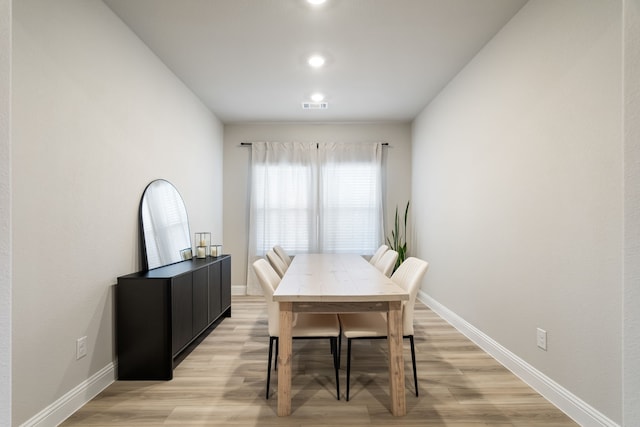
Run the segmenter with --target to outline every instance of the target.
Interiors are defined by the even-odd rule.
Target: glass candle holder
[[[210,250],[210,252],[211,256],[216,257],[223,255],[222,254],[222,246],[220,245],[211,245]]]
[[[192,253],[192,248],[190,247],[188,248],[186,248],[180,251],[180,255],[182,260],[189,260],[193,258]]]
[[[195,240],[194,244],[195,248],[196,258],[206,258],[209,254],[210,245],[211,239],[211,232],[196,232],[195,235]]]

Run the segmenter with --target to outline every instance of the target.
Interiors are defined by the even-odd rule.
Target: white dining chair
[[[288,267],[284,261],[279,257],[273,249],[267,250],[266,256],[268,260],[271,265],[275,270],[281,279],[283,277]]]
[[[337,314],[295,313],[293,321],[292,335],[293,339],[329,339],[335,374],[337,398],[340,401],[340,395],[338,369],[339,369],[338,340],[340,336],[340,326]],[[253,263],[253,267],[264,294],[267,305],[267,313],[269,340],[268,367],[267,374],[266,399],[269,399],[269,395],[271,368],[274,342],[276,349],[276,361],[278,354],[279,320],[280,310],[278,302],[273,301],[273,294],[281,279],[276,272],[266,260],[260,259]]]
[[[396,264],[399,254],[394,250],[387,250],[374,265],[374,266],[386,276],[389,277],[393,271],[393,269]]]
[[[403,301],[402,312],[403,338],[408,338],[410,342],[414,379],[415,395],[419,395],[415,356],[414,333],[414,305],[421,282],[428,268],[428,262],[409,256],[399,267],[390,278],[409,293],[409,300]],[[351,358],[351,343],[353,339],[387,339],[387,321],[385,313],[373,312],[357,313],[338,314],[343,336],[348,340],[347,347],[346,400],[349,401]]]
[[[369,264],[375,265],[375,264],[380,258],[389,248],[388,246],[383,244],[378,248],[369,260]]]
[[[280,258],[284,261],[288,268],[292,261],[292,259],[282,247],[278,245],[277,245],[273,247],[273,249]]]

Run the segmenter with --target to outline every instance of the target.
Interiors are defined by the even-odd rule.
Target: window
[[[289,143],[264,143],[253,143],[252,158],[248,292],[252,281],[257,288],[252,269],[253,260],[263,256],[275,245],[281,245],[287,252],[296,253],[330,252],[343,253],[372,254],[383,241],[381,169],[381,144]]]

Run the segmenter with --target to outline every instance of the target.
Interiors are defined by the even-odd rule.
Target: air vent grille
[[[328,103],[326,102],[303,102],[302,104],[302,108],[308,110],[316,110],[321,109],[321,110],[329,108],[328,107]]]

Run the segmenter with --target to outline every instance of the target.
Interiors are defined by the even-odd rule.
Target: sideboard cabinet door
[[[189,342],[193,336],[193,309],[192,274],[184,274],[173,279],[172,288],[172,353],[174,355],[181,351]]]
[[[192,302],[193,308],[193,327],[192,336],[195,336],[201,333],[209,324],[208,318],[209,294],[208,284],[209,280],[209,268],[206,267],[193,271],[193,298]]]
[[[209,322],[213,322],[220,316],[221,312],[221,268],[220,270],[221,262],[209,266],[209,316],[208,318]]]

